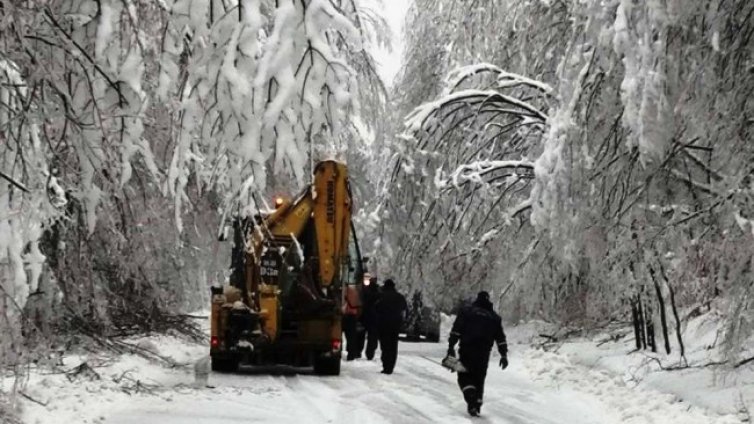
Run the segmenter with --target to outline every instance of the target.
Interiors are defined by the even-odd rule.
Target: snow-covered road
[[[465,411],[465,405],[455,381],[455,376],[434,363],[443,356],[445,344],[401,343],[398,364],[395,374],[388,376],[381,374],[379,361],[360,360],[344,363],[340,377],[321,377],[284,369],[244,370],[239,374],[213,374],[209,380],[215,389],[195,390],[185,388],[168,397],[135,398],[133,403],[122,404],[110,411],[104,422],[110,424],[176,424],[181,423],[204,424],[237,423],[338,423],[361,424],[386,423],[455,423],[471,421]],[[531,381],[514,353],[511,366],[505,372],[496,367],[497,358],[490,365],[483,417],[472,422],[523,424],[568,424],[617,422],[596,399],[567,389],[549,388]]]
[[[207,354],[207,347],[175,336],[153,335],[130,340],[143,348],[173,359],[173,367],[130,354],[119,355],[103,352],[68,355],[53,372],[45,367],[32,369],[20,387],[23,422],[31,424],[135,424],[330,423],[368,424],[383,423],[453,423],[476,422],[516,424],[739,424],[744,421],[733,415],[722,416],[689,403],[687,399],[637,385],[635,376],[612,374],[594,367],[577,364],[561,351],[546,352],[527,343],[532,328],[524,327],[509,329],[511,367],[504,371],[497,367],[498,357],[494,353],[489,368],[482,418],[469,418],[454,376],[437,363],[445,353],[446,344],[402,343],[395,373],[389,376],[380,374],[380,362],[361,360],[343,363],[341,377],[321,377],[285,368],[244,369],[239,374],[212,374],[209,381],[214,388],[193,389],[192,363]],[[7,392],[18,382],[12,378],[0,378],[0,386]],[[79,372],[83,365],[88,365],[86,372]]]

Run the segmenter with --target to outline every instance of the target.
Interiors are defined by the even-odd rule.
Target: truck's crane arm
[[[322,287],[329,287],[338,276],[342,262],[347,256],[348,243],[351,226],[351,197],[348,182],[347,167],[343,164],[332,161],[320,162],[315,169],[313,186],[316,194],[314,201],[314,219],[316,228],[318,249],[320,276]]]

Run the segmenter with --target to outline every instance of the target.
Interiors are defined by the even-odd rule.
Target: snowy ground
[[[621,376],[572,362],[567,353],[536,350],[525,343],[512,345],[511,366],[503,372],[498,368],[496,355],[491,359],[483,417],[479,419],[469,419],[454,376],[437,363],[445,352],[446,344],[401,343],[397,371],[391,376],[381,375],[379,361],[358,360],[344,363],[340,377],[317,377],[306,371],[283,368],[245,369],[239,374],[213,374],[210,379],[211,388],[192,388],[193,368],[184,365],[206,354],[206,346],[191,344],[175,337],[149,337],[160,354],[174,358],[178,367],[164,367],[135,356],[112,358],[91,356],[66,358],[66,369],[70,370],[85,360],[97,373],[81,373],[71,381],[66,375],[34,373],[22,393],[35,401],[22,397],[24,421],[28,423],[170,424],[273,423],[444,423],[477,422],[519,424],[596,424],[631,423],[726,424],[743,422],[734,415],[723,416],[681,401],[677,396],[663,394],[649,387],[638,387]],[[510,329],[511,339],[523,342],[522,331]]]
[[[685,321],[682,330],[688,367],[679,367],[685,363],[681,360],[674,333],[670,334],[672,351],[670,355],[635,350],[635,341],[631,329],[619,329],[612,334],[625,334],[620,340],[609,341],[609,335],[604,333],[587,338],[572,339],[557,348],[557,357],[566,357],[571,362],[590,369],[599,369],[621,377],[625,384],[638,390],[652,389],[673,395],[676,399],[723,414],[737,415],[743,420],[749,420],[748,415],[754,408],[754,366],[750,364],[737,368],[728,363],[723,355],[722,338],[724,316],[714,309],[708,312]],[[753,339],[742,356],[747,357],[754,356]],[[658,333],[658,349],[662,350],[662,339]]]
[[[112,413],[105,422],[114,424],[181,423],[283,422],[288,423],[459,423],[466,419],[465,407],[453,376],[434,362],[441,358],[444,351],[442,344],[402,344],[398,367],[392,376],[379,374],[379,362],[357,361],[344,363],[342,376],[334,378],[324,378],[311,375],[280,372],[274,376],[266,375],[270,368],[260,372],[248,371],[239,375],[213,375],[210,382],[216,389],[169,395],[168,399],[157,398],[126,405]],[[483,412],[489,422],[514,423],[603,423],[609,417],[596,400],[567,391],[544,387],[530,381],[520,364],[505,372],[491,368],[488,394]]]

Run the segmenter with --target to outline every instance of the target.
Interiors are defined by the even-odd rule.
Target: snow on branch
[[[436,181],[437,188],[445,188],[451,185],[456,188],[468,182],[472,182],[482,184],[485,180],[485,176],[492,174],[500,170],[506,170],[510,171],[510,176],[517,176],[521,174],[527,174],[532,175],[534,167],[534,163],[529,161],[521,160],[484,160],[461,165],[446,178]]]
[[[424,130],[429,130],[436,124],[442,124],[443,119],[452,116],[465,120],[488,114],[494,115],[485,124],[493,123],[507,117],[516,117],[521,125],[546,124],[548,120],[546,108],[554,90],[549,85],[514,73],[507,72],[492,64],[480,63],[459,68],[451,72],[446,79],[446,89],[438,99],[424,103],[417,107],[405,118],[404,125],[408,135]],[[491,74],[495,77],[495,82],[486,86],[481,83],[474,88],[463,89],[460,87],[476,75]]]
[[[515,109],[496,109],[503,114],[509,114],[518,115],[522,121],[530,122],[532,121],[544,124],[547,120],[547,115],[538,108],[527,102],[498,92],[494,90],[479,90],[469,89],[448,94],[435,101],[426,103],[416,108],[406,119],[404,124],[409,131],[416,132],[426,127],[431,117],[438,115],[445,110],[458,104],[462,104],[473,108],[471,113],[479,114],[485,105],[499,106],[504,105],[513,107]]]
[[[225,202],[250,204],[250,192],[265,188],[268,175],[291,176],[301,183],[307,175],[309,155],[316,140],[333,140],[352,116],[359,113],[357,72],[352,59],[354,53],[362,50],[364,36],[356,24],[358,9],[356,3],[321,0],[303,2],[285,1],[272,4],[256,0],[240,1],[238,13],[213,14],[211,3],[184,0],[178,0],[173,4],[165,37],[160,80],[160,94],[165,97],[174,92],[181,97],[179,142],[175,146],[167,184],[171,193],[183,193],[193,166],[223,171],[229,174],[211,180],[220,182],[229,195]],[[182,207],[181,196],[176,194],[176,210]],[[252,186],[245,186],[244,181],[253,181]]]
[[[531,182],[535,177],[535,163],[532,159],[541,153],[542,138],[549,124],[549,110],[555,100],[553,89],[545,83],[505,71],[486,62],[460,68],[450,73],[446,80],[447,88],[435,99],[423,102],[404,118],[404,132],[398,136],[398,150],[393,160],[393,170],[390,176],[390,214],[413,224],[420,230],[405,241],[401,250],[407,257],[420,256],[426,253],[470,259],[489,243],[510,233],[509,226],[533,207],[530,198]]]
[[[500,89],[511,88],[521,86],[527,86],[538,90],[545,94],[549,95],[553,95],[553,88],[549,85],[518,74],[507,72],[496,66],[488,63],[480,63],[459,68],[451,72],[446,79],[446,93],[453,92],[464,82],[473,76],[485,73],[490,73],[496,75],[496,81],[495,88]]]
[[[399,138],[406,143],[405,151],[409,153],[399,158],[399,169],[403,171],[394,174],[394,179],[412,178],[418,162],[435,169],[421,169],[421,175],[434,174],[434,187],[439,190],[459,189],[471,182],[475,186],[483,186],[492,181],[502,181],[495,184],[493,188],[502,188],[512,184],[504,178],[512,177],[516,180],[534,178],[534,163],[526,158],[529,152],[535,153],[540,139],[549,120],[547,113],[553,89],[547,84],[505,71],[491,64],[483,63],[460,68],[450,73],[447,79],[448,89],[439,98],[422,104],[414,109],[404,120],[405,131]],[[473,76],[483,74],[493,74],[496,82],[484,88],[460,88],[470,82]],[[451,170],[448,175],[443,173],[442,168]],[[436,161],[442,161],[438,166],[431,164]],[[465,201],[474,201],[472,196]]]
[[[500,223],[480,236],[475,244],[471,249],[471,253],[480,252],[490,243],[497,239],[499,236],[503,234],[503,227],[511,225],[513,219],[532,208],[532,201],[528,199],[506,210]]]

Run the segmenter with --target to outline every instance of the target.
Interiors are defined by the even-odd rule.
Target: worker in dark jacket
[[[342,326],[346,341],[347,361],[351,361],[361,357],[361,352],[363,349],[363,337],[360,336],[360,332],[364,332],[361,323],[360,318],[363,308],[360,291],[356,286],[348,285],[345,297],[345,301],[343,305]]]
[[[378,345],[378,321],[376,309],[376,303],[379,298],[380,294],[379,288],[377,284],[377,278],[373,277],[369,279],[369,284],[364,288],[363,297],[363,311],[361,319],[366,335],[366,357],[369,361],[373,359]]]
[[[487,292],[481,291],[472,305],[460,310],[454,323],[449,338],[448,355],[455,357],[455,346],[460,340],[459,359],[467,372],[458,372],[458,383],[467,404],[467,409],[470,415],[478,417],[482,405],[485,381],[491,348],[495,343],[501,356],[500,365],[503,370],[508,366],[507,353],[507,344],[500,316],[494,312],[493,307]]]
[[[356,314],[344,313],[342,317],[342,327],[345,337],[345,349],[347,353],[346,360],[351,361],[361,357],[361,351],[363,348],[363,341],[359,331],[363,330],[360,327],[359,318]]]
[[[393,280],[387,278],[383,285],[382,292],[375,305],[378,325],[379,337],[379,342],[381,350],[381,359],[383,367],[382,373],[387,374],[392,374],[397,360],[398,342],[398,337],[407,309],[407,304],[404,296],[397,292]]]

